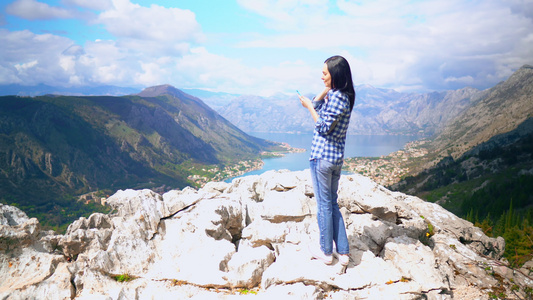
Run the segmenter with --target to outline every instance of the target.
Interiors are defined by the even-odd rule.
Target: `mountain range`
[[[248,135],[223,118],[199,99],[168,85],[148,88],[135,95],[117,97],[111,96],[60,96],[50,95],[31,97],[7,96],[0,97],[0,200],[5,203],[36,207],[38,211],[49,211],[61,210],[68,202],[64,198],[104,189],[114,190],[125,188],[157,187],[182,188],[191,184],[187,179],[190,175],[204,172],[208,167],[233,165],[241,161],[258,159],[261,153],[275,144]]]
[[[347,134],[376,135],[394,135],[398,134],[409,135],[430,136],[442,129],[443,125],[461,113],[468,107],[477,101],[482,92],[476,89],[467,87],[459,90],[427,93],[413,93],[399,92],[389,89],[378,88],[368,85],[358,85],[356,89],[356,101]],[[303,109],[296,95],[279,94],[269,97],[224,94],[195,90],[187,90],[192,94],[201,98],[224,117],[240,128],[249,132],[278,132],[289,133],[312,132],[313,124],[307,110]],[[311,99],[313,94],[305,94]]]
[[[29,86],[17,84],[10,84],[8,85],[0,85],[0,96],[14,95],[21,96],[40,96],[48,94],[53,95],[87,96],[120,96],[138,93],[142,90],[141,89],[129,87],[123,87],[107,85],[103,86],[91,86],[69,87],[52,86],[41,84],[33,86]]]
[[[441,130],[444,124],[454,118],[479,99],[483,92],[469,87],[458,90],[426,93],[409,93],[375,87],[363,84],[356,86],[356,103],[353,111],[348,134],[377,135],[403,134],[408,135],[430,136]],[[200,99],[233,124],[242,130],[249,133],[258,132],[305,133],[312,132],[312,121],[309,117],[307,111],[303,109],[296,95],[289,95],[281,93],[268,97],[264,97],[253,95],[242,95],[208,91],[199,89],[183,89],[183,91]],[[134,94],[139,93],[137,89],[107,86],[71,89],[41,85],[33,87],[28,87],[17,85],[5,85],[0,87],[0,95],[38,96],[47,94],[76,95],[106,95],[117,96]],[[312,98],[313,94],[307,92],[306,96]]]

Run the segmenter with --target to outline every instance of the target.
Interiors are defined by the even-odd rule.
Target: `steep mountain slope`
[[[430,143],[430,152],[425,161],[418,161],[419,168],[424,168],[417,176],[409,177],[394,186],[394,189],[421,196],[425,199],[439,203],[456,214],[464,216],[469,213],[476,215],[482,219],[489,214],[496,218],[512,206],[516,209],[524,209],[533,206],[533,66],[524,66],[517,71],[507,80],[484,92],[478,101],[457,117]]]
[[[208,146],[203,145],[193,152],[201,152],[207,149],[211,148],[217,153],[216,158],[219,162],[225,163],[237,160],[249,159],[256,156],[259,152],[273,145],[269,142],[250,136],[239,129],[208,106],[200,99],[187,94],[169,85],[163,85],[145,89],[137,95],[147,100],[152,101],[171,112],[175,122],[190,132],[196,137],[205,142]]]
[[[436,138],[433,144],[433,148],[437,150],[442,154],[450,155],[455,158],[460,156],[470,149],[487,141],[494,136],[514,130],[527,119],[533,117],[533,67],[525,65],[514,73],[509,79],[488,90],[483,92],[480,96],[480,100],[450,122]]]
[[[161,86],[148,89],[137,95],[118,97],[104,96],[92,97],[42,96],[33,98],[10,96],[0,97],[0,201],[35,206],[42,212],[61,208],[60,202],[67,197],[101,189],[109,189],[168,186],[178,188],[188,185],[187,178],[195,170],[204,168],[208,165],[230,165],[238,161],[258,158],[260,152],[271,146],[268,142],[249,136],[238,129],[199,100],[170,86]]]

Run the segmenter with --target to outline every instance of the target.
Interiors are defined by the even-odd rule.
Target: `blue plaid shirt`
[[[319,117],[316,123],[313,136],[310,160],[315,159],[320,159],[329,161],[336,165],[342,164],[343,162],[346,134],[348,128],[351,112],[349,99],[347,95],[337,90],[333,89],[327,92],[326,98],[328,99],[327,104],[322,101],[314,104]]]

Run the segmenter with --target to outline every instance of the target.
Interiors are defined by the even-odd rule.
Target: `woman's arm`
[[[304,96],[299,96],[302,106],[308,109],[315,123],[318,119],[318,114],[313,105],[312,101],[308,98]],[[314,98],[314,101],[319,101],[325,98],[329,89],[330,88],[326,88],[319,94]]]
[[[319,101],[323,99],[324,99],[327,94],[327,92],[331,89],[327,87],[326,88],[312,100],[317,101]]]
[[[341,117],[346,111],[349,107],[349,101],[346,95],[338,91],[333,91],[335,92],[329,94],[328,104],[320,111],[320,115],[318,119],[315,123],[315,129],[319,134],[324,135],[330,134],[334,129],[337,123],[341,121]]]

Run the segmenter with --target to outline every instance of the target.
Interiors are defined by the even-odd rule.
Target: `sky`
[[[423,92],[453,90],[469,87],[487,89],[506,79],[524,64],[533,65],[533,0],[471,0],[429,0],[425,1],[391,0],[210,0],[3,0],[0,4],[0,85],[11,84],[32,85],[45,84],[60,87],[110,85],[141,88],[168,83],[178,88],[194,88],[227,93],[269,96],[278,93],[295,93],[296,88],[304,93],[317,93],[324,87],[321,79],[323,62],[330,56],[342,55],[349,61],[355,85],[365,84],[405,92]]]

